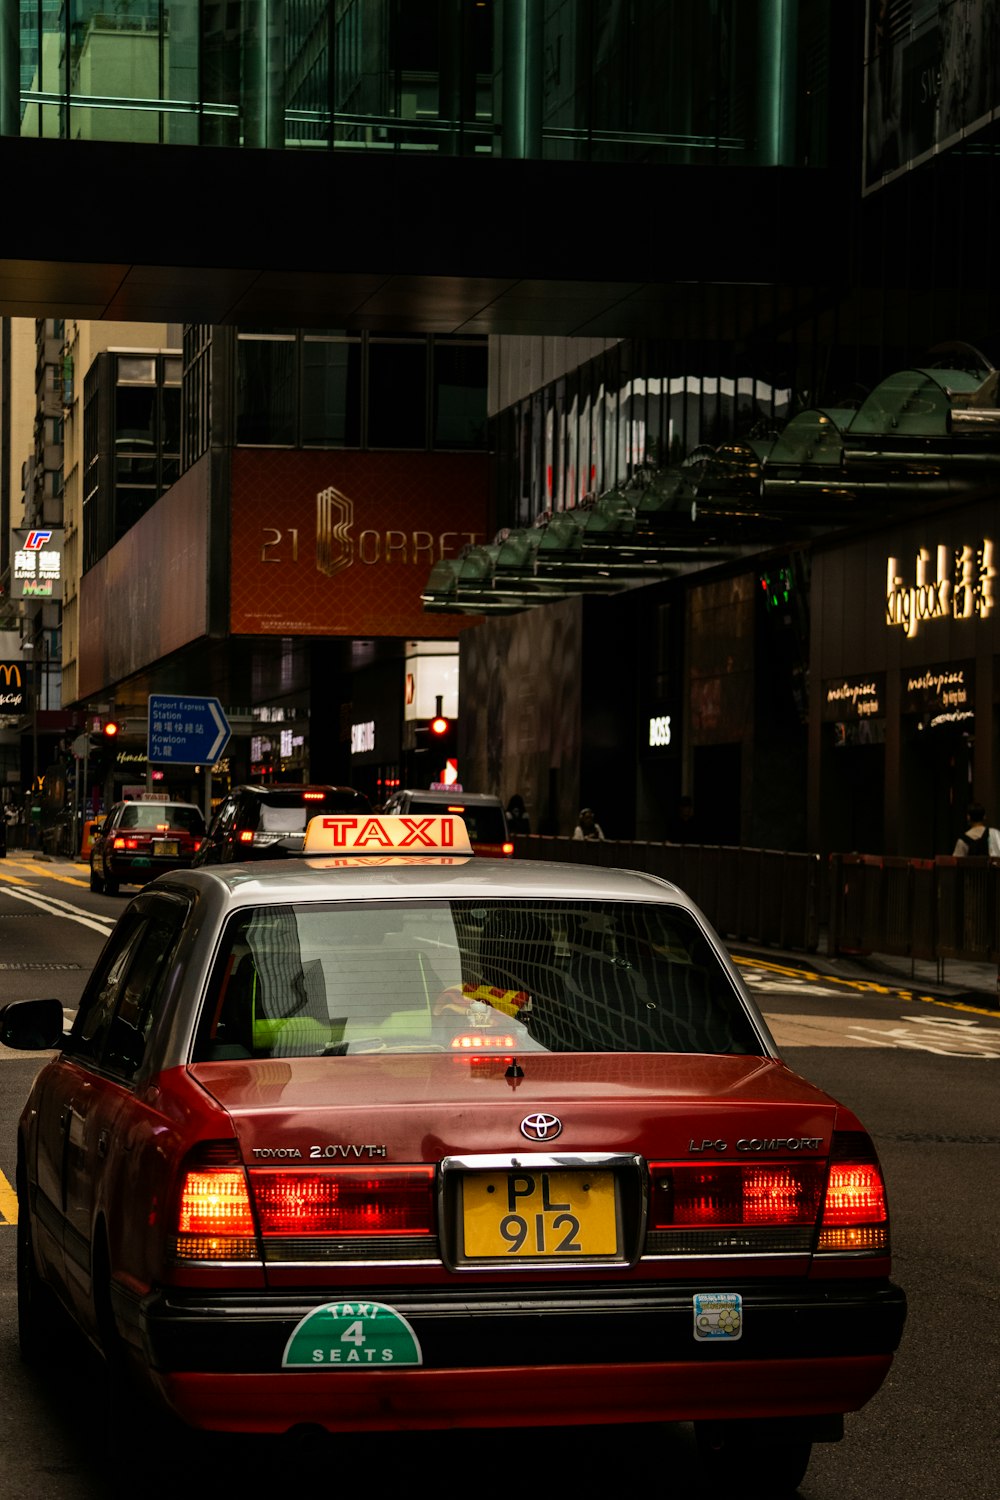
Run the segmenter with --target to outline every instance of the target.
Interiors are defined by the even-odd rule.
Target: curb
[[[843,964],[839,959],[816,953],[795,953],[734,942],[727,946],[731,952],[795,968],[806,968],[822,976],[846,981],[869,980],[902,990],[919,991],[935,999],[970,1005],[1000,1013],[1000,979],[993,974],[992,965],[982,965],[990,974],[990,980],[980,988],[970,987],[967,983],[927,980],[905,974],[882,962],[874,954],[869,961],[857,955],[845,955]]]

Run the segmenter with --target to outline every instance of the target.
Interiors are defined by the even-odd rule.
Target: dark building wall
[[[810,842],[818,849],[856,848],[864,852],[925,856],[950,853],[972,796],[996,810],[1000,793],[996,755],[996,661],[1000,646],[1000,631],[988,550],[996,545],[997,503],[992,501],[935,510],[843,543],[832,539],[814,547],[812,569],[811,697],[817,706],[810,723]],[[829,705],[830,691],[845,683],[871,687],[881,696],[880,711],[860,719]],[[901,613],[922,596],[926,613],[908,633]],[[890,591],[887,582],[889,557],[896,558],[898,584]],[[924,549],[925,584],[920,587],[917,559]]]
[[[581,797],[581,697],[583,677],[583,600],[576,598],[502,619],[487,621],[464,632],[460,640],[460,701],[459,770],[465,791],[498,793],[505,802],[516,791],[524,797],[533,831],[572,834]]]

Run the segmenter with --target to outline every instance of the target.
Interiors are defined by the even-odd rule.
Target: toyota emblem
[[[534,1113],[527,1116],[521,1121],[520,1128],[521,1132],[528,1140],[543,1141],[554,1139],[560,1135],[563,1127],[560,1119],[552,1114],[542,1113]]]

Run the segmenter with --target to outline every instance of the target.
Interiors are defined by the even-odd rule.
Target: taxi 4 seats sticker
[[[292,1332],[284,1351],[281,1367],[298,1369],[341,1368],[393,1368],[422,1365],[422,1353],[418,1339],[407,1319],[392,1308],[382,1303],[357,1300],[332,1303],[314,1309],[303,1318]]]
[[[741,1295],[737,1293],[701,1293],[693,1296],[693,1328],[695,1341],[737,1340],[741,1337],[743,1324]]]

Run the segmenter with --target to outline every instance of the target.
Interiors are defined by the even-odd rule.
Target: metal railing
[[[847,854],[821,855],[727,846],[679,845],[640,841],[582,841],[564,837],[521,835],[514,839],[516,856],[646,871],[678,885],[693,899],[723,937],[803,952],[825,951],[829,955],[878,953],[934,961],[943,980],[946,959],[1000,964],[1000,860],[940,856],[933,859]]]
[[[910,859],[842,853],[830,857],[828,948],[829,953],[874,952],[935,961],[942,979],[946,959],[988,963],[1000,963],[1000,860],[939,856],[932,859]]]
[[[725,846],[664,844],[644,841],[584,841],[563,837],[524,835],[515,837],[515,856],[641,870],[679,885],[695,902],[722,935],[814,953],[819,945],[824,887],[822,862],[819,855]]]

